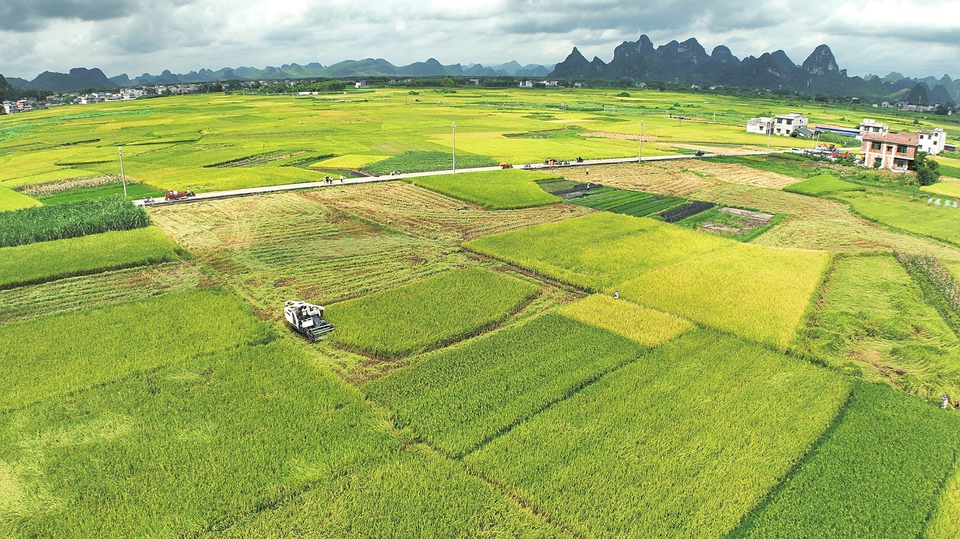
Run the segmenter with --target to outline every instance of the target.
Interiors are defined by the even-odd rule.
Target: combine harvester
[[[300,301],[287,300],[284,306],[284,315],[289,326],[295,331],[306,337],[307,341],[312,342],[325,338],[327,334],[335,329],[333,325],[323,319],[324,307]]]

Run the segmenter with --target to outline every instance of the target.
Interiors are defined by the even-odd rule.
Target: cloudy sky
[[[960,76],[960,0],[887,0],[844,2],[811,2],[807,0],[720,0],[704,1],[682,0],[593,0],[107,0],[0,0],[0,73],[31,79],[44,70],[65,72],[72,67],[99,67],[110,77],[124,72],[132,76],[169,69],[176,73],[209,68],[317,63],[327,65],[347,59],[384,58],[398,66],[434,57],[442,63],[482,63],[486,65],[508,62],[551,64],[562,61],[575,45],[589,58],[612,59],[613,48],[624,40],[634,41],[644,32],[657,44],[696,37],[707,50],[724,43],[740,58],[782,48],[798,64],[820,43],[831,45],[840,65],[852,74],[900,72],[908,76]]]

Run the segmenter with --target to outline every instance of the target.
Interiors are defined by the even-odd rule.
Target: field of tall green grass
[[[584,537],[719,537],[733,530],[739,522],[804,456],[831,423],[849,394],[849,384],[838,375],[754,345],[704,329],[681,336],[595,383],[467,456],[465,460],[493,482],[509,485],[532,504]]]
[[[62,278],[176,260],[178,256],[178,246],[154,226],[134,230],[110,232],[67,239],[0,248],[0,289],[46,282]]]
[[[447,273],[408,285],[330,306],[326,319],[337,327],[328,340],[333,344],[380,358],[394,358],[445,345],[470,336],[503,321],[538,292],[536,285],[479,268],[469,268]]]

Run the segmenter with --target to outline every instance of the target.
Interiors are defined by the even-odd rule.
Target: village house
[[[773,134],[773,129],[774,121],[772,118],[764,117],[758,117],[748,120],[746,130],[748,133],[765,134]]]
[[[921,130],[918,132],[919,140],[919,151],[932,155],[936,155],[945,150],[946,142],[946,133],[942,128],[937,128],[932,130]]]
[[[889,125],[878,122],[872,119],[864,119],[859,126],[859,133],[856,138],[860,139],[862,141],[864,135],[869,134],[877,134],[884,135],[889,133]]]
[[[774,134],[785,136],[789,136],[795,131],[801,128],[806,129],[809,121],[807,117],[799,113],[792,113],[785,115],[778,115],[775,117]]]
[[[2,104],[2,109],[4,114],[13,114],[19,112],[17,106],[15,102],[8,101],[4,101]]]
[[[896,134],[890,134],[868,133],[863,136],[861,149],[864,155],[863,165],[869,167],[882,168],[900,172],[904,172],[913,168],[919,144],[919,138],[917,134],[904,133]]]

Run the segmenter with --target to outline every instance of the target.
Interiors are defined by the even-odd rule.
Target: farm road
[[[346,179],[342,182],[338,179],[329,184],[324,181],[259,187],[201,193],[189,198],[172,201],[159,199],[148,204],[143,200],[135,200],[134,204],[140,206],[159,206],[163,205],[256,195],[288,191],[311,189],[335,186],[357,184],[394,181],[420,177],[455,174],[452,170],[438,171]],[[611,159],[587,160],[581,163],[572,163],[568,165],[558,165],[532,164],[528,170],[552,170],[579,167],[597,166],[637,162],[637,158],[613,158]],[[672,155],[642,158],[642,162],[666,161],[684,159],[697,159],[696,155]],[[487,171],[500,170],[499,166],[465,169],[457,169],[456,174]],[[764,155],[783,152],[761,152],[738,153],[737,156],[756,155]],[[723,156],[725,154],[706,154],[698,158]]]

